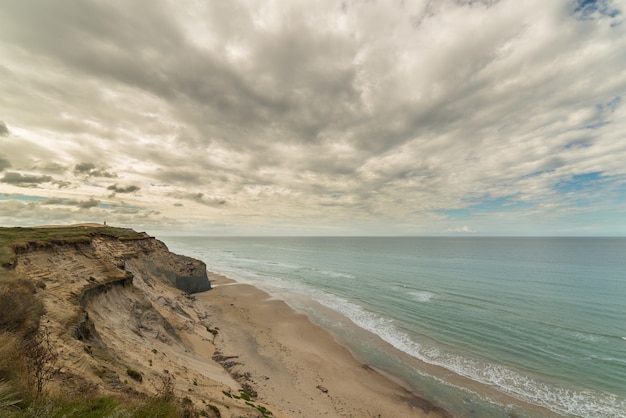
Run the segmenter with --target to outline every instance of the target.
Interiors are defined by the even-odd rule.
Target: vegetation
[[[236,395],[229,391],[221,391],[224,395],[232,399],[243,400],[245,404],[251,407],[257,409],[261,413],[263,418],[271,418],[274,414],[262,405],[258,405],[252,402],[253,399],[256,395],[245,389],[239,389],[239,395]]]
[[[9,266],[13,264],[15,259],[15,253],[31,247],[44,247],[49,245],[90,243],[95,236],[107,236],[116,238],[120,240],[135,240],[144,239],[148,236],[144,233],[137,232],[131,229],[106,226],[101,227],[79,226],[77,227],[52,227],[48,228],[0,227],[0,266]]]
[[[140,382],[144,381],[143,380],[143,377],[141,373],[133,369],[129,368],[128,367],[127,372],[128,376],[134,380]]]
[[[157,418],[192,417],[197,413],[188,414],[180,403],[175,401],[167,401],[160,398],[149,398],[143,401],[134,401],[108,396],[73,398],[57,396],[51,396],[32,401],[23,407],[0,408],[1,416],[8,418],[46,417],[55,418],[98,418],[102,417]]]
[[[216,336],[219,332],[219,328],[212,328],[208,326],[206,326],[206,330],[214,336]]]
[[[47,328],[42,328],[37,331],[25,337],[22,345],[22,355],[29,373],[28,374],[32,381],[31,386],[36,389],[36,396],[38,397],[42,394],[44,386],[60,371],[56,366],[58,355],[51,344]]]
[[[34,296],[35,290],[35,285],[30,282],[17,279],[13,273],[4,269],[0,268],[0,302],[0,334],[5,333],[18,333],[24,336],[34,333],[39,327],[40,319],[44,312],[43,305],[41,301]]]

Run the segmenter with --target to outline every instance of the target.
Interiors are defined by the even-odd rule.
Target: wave
[[[598,342],[607,342],[608,340],[607,336],[597,334],[580,332],[575,332],[574,331],[573,336],[579,340],[597,343]]]
[[[331,278],[341,278],[354,279],[355,277],[356,276],[350,274],[339,272],[327,270],[325,270],[311,269],[316,272]]]
[[[610,363],[616,363],[622,365],[626,365],[626,359],[623,359],[611,357],[606,357],[594,355],[590,356],[591,360],[592,359]]]
[[[588,390],[577,390],[558,387],[537,380],[502,365],[490,364],[447,352],[438,347],[424,347],[405,333],[398,330],[391,319],[385,318],[347,300],[321,291],[313,290],[312,295],[319,303],[344,315],[358,326],[377,335],[392,346],[424,362],[442,367],[455,373],[481,383],[497,388],[501,391],[522,400],[542,406],[561,414],[583,416],[591,418],[623,417],[623,411],[626,411],[626,399],[611,395]]]
[[[407,293],[411,298],[412,299],[419,302],[428,302],[434,297],[434,293],[427,291],[411,291]]]

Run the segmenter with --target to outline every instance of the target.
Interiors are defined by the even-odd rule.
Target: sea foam
[[[409,294],[411,298],[412,299],[419,302],[429,302],[434,296],[435,295],[431,292],[427,291],[411,291],[407,293]]]

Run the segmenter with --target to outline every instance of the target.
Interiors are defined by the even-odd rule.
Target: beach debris
[[[320,390],[323,393],[328,393],[328,389],[326,387],[319,385],[317,385],[316,388]]]

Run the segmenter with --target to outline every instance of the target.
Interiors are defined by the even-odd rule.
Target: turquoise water
[[[616,238],[226,238],[168,237],[164,240],[171,250],[205,260],[209,269],[254,284],[308,312],[315,321],[331,329],[363,360],[400,378],[416,390],[460,415],[481,417],[536,416],[626,417],[626,239]],[[546,408],[549,412],[533,409],[532,404]]]

